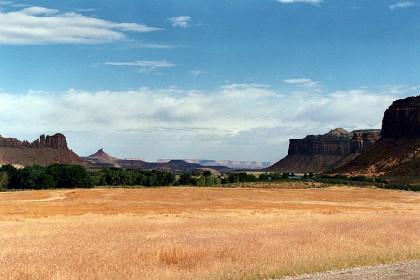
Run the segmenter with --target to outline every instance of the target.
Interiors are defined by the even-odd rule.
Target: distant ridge
[[[226,171],[231,169],[224,166],[211,167],[207,166],[203,166],[199,164],[195,163],[186,162],[185,160],[171,160],[163,162],[152,163],[137,159],[119,159],[111,156],[105,152],[101,149],[96,152],[96,153],[84,158],[88,163],[94,166],[101,168],[114,167],[120,168],[135,169],[150,170],[173,171],[191,171],[202,170],[207,168],[214,173],[218,173],[215,171]]]
[[[224,160],[213,160],[193,159],[183,159],[185,162],[198,164],[205,167],[209,167],[222,166],[227,167],[233,169],[262,169],[270,166],[271,164],[270,162],[254,161],[246,161]],[[164,159],[160,159],[156,162],[161,163],[169,162],[171,160]]]

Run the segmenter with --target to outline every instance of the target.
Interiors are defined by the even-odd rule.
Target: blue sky
[[[100,148],[117,157],[139,157],[151,161],[161,158],[190,158],[277,161],[287,154],[288,138],[301,138],[308,134],[323,134],[336,127],[343,127],[349,130],[380,127],[384,110],[396,99],[418,94],[420,86],[420,1],[356,0],[228,0],[198,1],[189,0],[57,1],[29,1],[0,1],[0,120],[2,136],[33,140],[41,134],[64,133],[72,149],[80,155],[90,155]]]

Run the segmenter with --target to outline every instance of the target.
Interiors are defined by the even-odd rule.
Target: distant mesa
[[[379,138],[381,133],[379,129],[375,130],[358,130],[350,132],[342,128],[336,128],[323,135],[309,135],[302,139],[290,139],[289,144],[288,155],[280,161],[265,170],[275,172],[293,172],[297,173],[302,172],[311,172],[322,173],[341,166],[347,163],[355,158],[365,151],[372,147]]]
[[[254,161],[245,161],[223,160],[213,160],[193,159],[183,159],[185,162],[198,164],[205,167],[210,167],[223,166],[232,169],[243,169],[241,170],[247,169],[251,170],[256,169],[262,169],[270,166],[271,164],[270,162]],[[165,159],[160,159],[156,162],[161,163],[169,162],[171,160]]]
[[[184,160],[173,160],[161,161],[154,163],[144,161],[140,159],[119,159],[111,156],[105,152],[101,149],[94,154],[83,158],[86,161],[92,166],[103,168],[112,167],[132,169],[152,170],[167,171],[179,171],[184,172],[200,170],[208,170],[215,174],[221,171],[226,171],[231,169],[224,166],[205,167],[199,164],[195,163],[188,162]]]
[[[8,164],[26,166],[35,165],[46,166],[54,163],[73,164],[79,164],[84,165],[85,163],[79,156],[68,148],[66,138],[63,134],[59,133],[50,136],[42,135],[37,139],[32,142],[25,141],[21,141],[15,138],[7,138],[0,136],[0,165]]]
[[[378,176],[382,175],[399,176],[420,176],[420,96],[416,96],[394,101],[392,105],[385,111],[382,123],[382,138],[371,148],[354,160],[339,168],[331,172],[346,173],[352,175],[359,175]]]

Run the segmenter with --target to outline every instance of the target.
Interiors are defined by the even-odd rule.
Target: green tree
[[[77,165],[53,164],[47,167],[47,173],[53,177],[56,182],[56,188],[88,188],[93,187],[93,183],[91,179],[87,170],[83,166]]]
[[[5,191],[7,189],[9,182],[9,177],[7,172],[3,171],[1,172],[0,173],[0,191]]]

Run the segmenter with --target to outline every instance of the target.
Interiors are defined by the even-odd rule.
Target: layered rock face
[[[383,118],[382,135],[383,138],[388,138],[399,139],[403,138],[407,139],[412,138],[420,138],[420,97],[418,96],[395,101],[386,111]]]
[[[0,136],[0,147],[7,148],[48,148],[65,150],[68,149],[66,139],[64,135],[58,132],[56,135],[50,136],[41,135],[38,139],[30,143],[27,141],[21,141],[15,138],[4,138]]]
[[[268,171],[289,172],[324,172],[340,166],[355,158],[363,152],[372,147],[375,142],[380,138],[380,130],[360,130],[349,132],[342,128],[337,128],[323,135],[310,135],[302,139],[291,139],[289,145],[288,156],[267,169]]]
[[[55,163],[74,164],[85,164],[85,162],[76,154],[68,148],[66,138],[62,133],[58,133],[51,136],[41,135],[39,138],[32,142],[25,141],[21,141],[15,138],[5,138],[0,136],[0,164],[14,164],[26,166],[31,165],[39,165],[44,166]]]
[[[420,176],[420,96],[416,96],[394,101],[392,105],[385,111],[382,124],[382,137],[373,147],[349,163],[333,171],[337,173],[346,173],[352,175],[357,175],[378,176],[382,175],[401,176]]]

